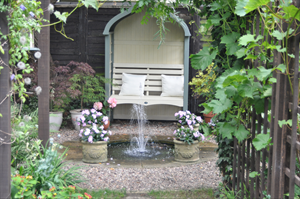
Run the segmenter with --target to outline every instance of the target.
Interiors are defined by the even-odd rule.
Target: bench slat
[[[114,68],[118,67],[123,68],[151,68],[149,69],[156,68],[160,68],[164,69],[162,68],[179,69],[183,69],[184,67],[184,65],[182,64],[141,64],[125,63],[115,63],[113,64]]]
[[[138,74],[176,74],[180,75],[183,74],[183,70],[176,70],[178,71],[172,70],[153,70],[145,71],[147,70],[128,69],[114,69],[114,73],[121,73]]]
[[[112,97],[116,99],[118,104],[134,104],[134,103],[138,104],[142,104],[146,106],[153,105],[159,105],[157,104],[166,105],[172,105],[180,107],[184,106],[183,105],[183,97],[170,97],[152,96],[127,96],[113,95],[110,97]]]
[[[162,87],[153,87],[145,86],[144,89],[144,91],[157,91],[161,92],[162,91]],[[121,90],[121,86],[113,86],[113,90],[116,91],[120,91]]]

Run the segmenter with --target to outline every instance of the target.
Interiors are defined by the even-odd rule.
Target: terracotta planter
[[[204,118],[206,123],[209,123],[210,122],[212,117],[216,115],[217,114],[213,114],[212,110],[209,114],[203,114]]]
[[[105,141],[99,141],[91,143],[82,141],[82,149],[83,157],[82,161],[86,163],[92,163],[94,164],[107,161],[107,142]]]
[[[107,130],[108,129],[110,125],[110,121],[109,120],[107,124],[103,124],[104,128],[104,130]]]
[[[174,156],[175,154],[175,161],[184,162],[194,162],[199,160],[199,155],[198,142],[197,140],[193,142],[193,143],[189,145],[188,143],[176,140],[174,140],[175,151]]]

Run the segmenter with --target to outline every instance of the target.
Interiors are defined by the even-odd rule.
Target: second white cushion
[[[183,96],[184,76],[173,76],[161,75],[162,79],[162,91],[161,96]]]

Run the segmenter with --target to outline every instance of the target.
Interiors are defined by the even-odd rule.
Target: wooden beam
[[[38,122],[39,126],[38,131],[39,139],[41,139],[44,146],[45,146],[49,138],[49,93],[50,71],[50,27],[43,27],[38,37],[38,46],[42,55],[38,62],[38,84],[42,89],[42,91],[38,97],[38,114],[39,120]],[[47,8],[50,2],[49,0],[41,0],[41,7],[44,11],[44,19],[51,21],[50,20],[50,14]]]
[[[11,194],[11,171],[10,167],[11,157],[11,145],[6,143],[10,143],[11,139],[10,132],[11,134],[11,125],[10,121],[11,117],[10,106],[10,98],[8,94],[10,90],[10,72],[9,67],[0,62],[0,65],[4,67],[0,73],[0,104],[3,100],[3,102],[0,106],[0,112],[3,117],[0,117],[0,199],[9,199]],[[0,11],[0,26],[1,32],[5,35],[9,33],[8,26],[7,17],[8,13],[5,12],[1,13]],[[0,53],[0,57],[4,63],[8,64],[9,58],[9,45],[5,44],[3,47],[5,52],[5,54]],[[0,44],[3,42],[2,40]]]

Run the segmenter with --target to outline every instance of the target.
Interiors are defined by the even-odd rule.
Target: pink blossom
[[[113,108],[117,106],[117,100],[114,98],[110,98],[106,101],[110,104],[109,107],[112,108]]]
[[[103,106],[104,105],[100,102],[95,102],[93,106],[93,108],[97,110],[101,110]]]

